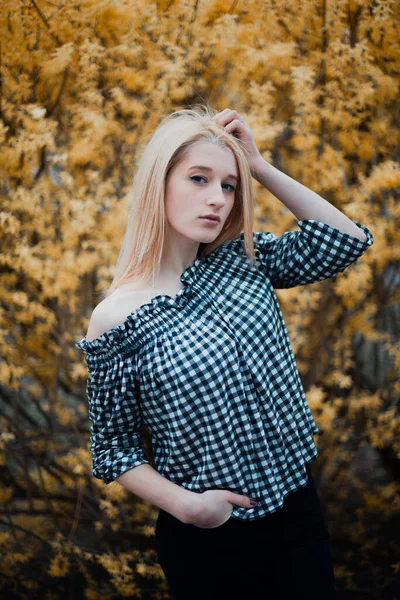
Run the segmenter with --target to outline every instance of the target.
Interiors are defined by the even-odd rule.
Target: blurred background
[[[400,599],[400,439],[399,435],[400,223],[400,74],[399,3],[395,0],[84,0],[2,0],[0,11],[0,357],[0,597],[7,599],[169,599],[165,579],[155,557],[154,526],[159,509],[140,500],[116,483],[106,485],[92,476],[84,356],[73,346],[86,332],[89,316],[111,278],[125,227],[127,204],[135,162],[148,135],[170,111],[205,102],[218,110],[234,108],[244,116],[265,159],[313,190],[372,231],[376,242],[359,261],[334,279],[278,292],[311,409],[322,433],[315,439],[320,453],[312,467],[332,538],[339,599]],[[296,227],[296,219],[276,198],[254,181],[257,203],[255,229],[279,234]],[[151,440],[145,425],[142,431],[148,453],[152,458]]]

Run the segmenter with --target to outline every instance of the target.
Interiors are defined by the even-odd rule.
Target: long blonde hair
[[[179,110],[166,117],[152,134],[138,162],[131,193],[131,203],[126,230],[120,251],[112,283],[103,294],[105,298],[121,285],[129,280],[149,281],[159,271],[167,225],[164,202],[166,180],[171,171],[185,156],[190,147],[197,142],[211,142],[223,148],[231,150],[236,160],[239,174],[234,205],[225,224],[218,237],[211,243],[200,243],[197,258],[204,257],[224,242],[236,238],[243,230],[245,251],[252,264],[255,260],[253,237],[253,226],[255,202],[249,166],[245,153],[238,139],[229,134],[211,118],[215,113],[210,107],[201,105],[192,108]]]

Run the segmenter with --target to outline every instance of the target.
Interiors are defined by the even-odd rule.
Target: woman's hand
[[[225,490],[209,490],[197,495],[196,501],[193,507],[192,515],[187,522],[201,528],[216,528],[228,521],[233,510],[233,505],[240,506],[246,508],[254,508],[256,502],[246,496],[238,494]],[[251,502],[255,502],[252,506]]]
[[[263,160],[261,155],[258,150],[251,131],[249,127],[241,116],[236,110],[226,109],[214,115],[213,120],[214,120],[229,133],[233,135],[239,139],[242,147],[245,151],[249,164],[252,175],[254,176],[257,171],[257,163]]]

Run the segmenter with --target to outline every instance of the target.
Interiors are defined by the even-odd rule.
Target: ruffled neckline
[[[164,294],[158,294],[132,312],[125,318],[124,322],[107,331],[90,341],[86,341],[86,335],[74,345],[81,350],[87,357],[105,354],[117,354],[118,350],[128,344],[131,351],[141,342],[137,335],[138,325],[142,322],[150,319],[150,314],[156,309],[167,306],[180,306],[186,303],[192,291],[192,287],[198,276],[199,272],[199,268],[218,253],[228,250],[228,246],[238,240],[238,237],[235,240],[227,241],[216,248],[206,256],[196,259],[194,263],[185,269],[181,275],[180,280],[184,284],[174,297]]]

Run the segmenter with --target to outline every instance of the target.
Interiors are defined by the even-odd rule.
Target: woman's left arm
[[[352,221],[343,213],[319,195],[271,165],[260,156],[251,167],[253,177],[258,181],[280,200],[296,217],[299,220],[304,220],[311,219],[323,222],[343,232],[358,238],[363,241],[367,240],[365,233]]]
[[[327,224],[343,232],[358,238],[362,241],[368,241],[365,233],[350,219],[343,213],[319,195],[268,163],[260,154],[255,143],[250,129],[238,112],[230,109],[226,109],[213,117],[218,124],[224,127],[227,132],[232,134],[239,139],[246,152],[252,176],[282,202],[295,216],[299,220],[316,220]]]

